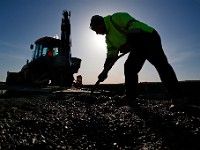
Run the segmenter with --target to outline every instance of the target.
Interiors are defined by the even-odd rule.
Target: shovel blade
[[[98,80],[93,87],[91,91],[91,95],[92,95],[97,87],[100,83],[100,81]]]

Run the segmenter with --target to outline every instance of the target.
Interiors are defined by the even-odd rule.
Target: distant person
[[[162,82],[166,87],[171,96],[171,104],[170,109],[174,110],[179,107],[184,105],[186,102],[183,96],[179,87],[179,83],[175,73],[172,67],[168,62],[167,58],[163,50],[160,37],[156,30],[150,26],[134,18],[125,12],[119,12],[104,17],[97,15],[92,16],[90,26],[91,29],[96,32],[96,34],[106,35],[107,52],[107,56],[104,65],[104,69],[99,75],[98,77],[101,83],[107,78],[107,73],[104,71],[109,65],[116,57],[120,53],[125,53],[130,52],[128,57],[124,65],[125,85],[125,96],[121,98],[122,104],[127,105],[134,106],[136,103],[137,94],[138,78],[138,74],[144,63],[147,59],[157,70],[159,74],[160,78]]]
[[[51,48],[49,48],[46,54],[47,56],[52,57],[53,57],[53,49]]]

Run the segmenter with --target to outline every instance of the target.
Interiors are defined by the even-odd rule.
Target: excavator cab
[[[58,39],[57,39],[50,37],[44,37],[40,39],[35,42],[35,50],[33,51],[33,55],[32,59],[35,60],[33,59],[38,59],[42,57],[48,56],[53,57],[57,56],[61,50],[60,51],[61,47],[61,41]]]

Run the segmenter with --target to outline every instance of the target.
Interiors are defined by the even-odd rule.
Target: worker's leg
[[[161,41],[159,36],[157,32],[155,32],[151,35],[150,46],[150,50],[148,54],[147,58],[151,64],[153,64],[157,70],[159,74],[160,78],[162,82],[166,87],[169,93],[171,94],[172,98],[177,98],[182,96],[182,94],[180,89],[178,80],[174,71],[171,65],[169,64],[165,54],[162,48]]]
[[[128,57],[124,65],[125,83],[125,92],[126,96],[128,99],[132,99],[134,101],[138,95],[138,74],[140,71],[146,59],[146,54],[145,50],[146,40],[144,40],[146,37],[146,32],[141,32],[143,31],[136,33],[129,37],[129,39],[132,45],[132,49],[133,48]]]
[[[138,77],[138,74],[142,67],[145,61],[145,57],[141,52],[140,50],[134,50],[134,52],[130,52],[129,56],[124,65],[125,82],[125,93],[127,98],[134,101],[134,100],[137,96]]]

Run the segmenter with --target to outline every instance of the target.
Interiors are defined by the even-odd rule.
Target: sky
[[[72,57],[77,57],[83,59],[78,73],[74,74],[75,79],[77,75],[82,75],[83,84],[94,84],[99,79],[97,78],[99,74],[103,69],[103,65],[106,57],[106,47],[105,40],[103,35],[97,35],[96,33],[89,29],[90,20],[93,15],[100,15],[105,16],[110,15],[116,12],[127,12],[135,18],[155,28],[161,36],[162,45],[169,62],[175,70],[177,77],[179,81],[192,80],[200,80],[200,16],[200,0],[1,0],[0,11],[0,81],[6,81],[7,71],[14,72],[19,72],[27,60],[31,60],[32,56],[32,50],[30,50],[30,45],[34,43],[38,38],[45,36],[53,36],[57,33],[60,38],[61,32],[60,28],[63,10],[71,11],[71,16],[70,20],[71,24],[71,35],[72,45],[71,49]],[[128,55],[126,55],[118,60],[110,71],[107,79],[102,83],[109,84],[113,84],[124,83],[124,63]],[[139,82],[160,82],[159,76],[155,68],[147,60],[139,74]]]

